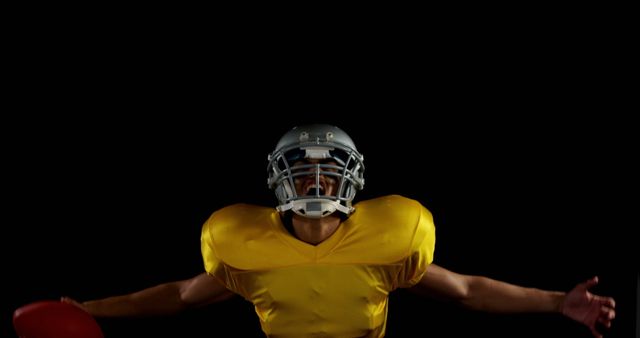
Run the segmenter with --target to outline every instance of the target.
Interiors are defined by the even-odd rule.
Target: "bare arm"
[[[208,304],[226,299],[234,294],[212,276],[203,273],[190,279],[166,283],[162,284],[129,294],[78,303],[71,299],[64,297],[62,301],[74,304],[84,309],[92,315],[98,317],[120,317],[166,315],[177,313],[189,308]]]
[[[565,296],[564,292],[547,291],[533,288],[527,288],[480,276],[464,275],[453,272],[436,265],[432,264],[418,284],[412,288],[419,293],[443,300],[452,300],[467,308],[484,311],[505,313],[526,312],[559,312],[561,304]]]
[[[420,282],[412,288],[412,291],[439,299],[453,301],[467,308],[477,310],[502,313],[533,312],[553,312],[560,313],[589,327],[596,338],[601,336],[596,329],[596,323],[610,328],[611,321],[615,316],[615,304],[614,299],[591,294],[588,289],[597,284],[597,277],[579,284],[569,292],[550,291],[519,286],[481,276],[464,275],[453,272],[431,263]]]

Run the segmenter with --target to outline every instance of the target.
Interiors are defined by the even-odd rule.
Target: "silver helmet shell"
[[[354,143],[347,133],[335,126],[323,124],[314,124],[295,127],[283,135],[277,144],[275,149],[268,157],[268,187],[274,190],[279,203],[277,207],[277,211],[284,212],[290,210],[302,216],[313,218],[319,218],[327,216],[337,211],[350,215],[354,210],[352,203],[357,190],[361,190],[364,186],[364,171],[363,156],[358,152]],[[297,193],[295,183],[296,177],[315,175],[316,184],[312,190],[303,195]],[[335,180],[337,187],[333,194],[325,194],[319,182],[321,176],[329,177]],[[303,159],[332,160],[336,165],[319,163],[311,164],[300,164]]]

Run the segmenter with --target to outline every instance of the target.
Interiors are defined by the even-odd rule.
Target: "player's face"
[[[333,176],[321,174],[319,176],[319,182],[316,182],[316,177],[317,167],[313,167],[294,170],[294,173],[306,173],[306,174],[294,177],[294,180],[296,191],[299,196],[312,195],[316,194],[317,183],[319,183],[320,195],[331,196],[329,195],[334,195],[337,188],[337,179]],[[330,160],[305,159],[294,162],[293,166],[310,165],[321,164],[333,166],[337,165],[336,161]],[[319,171],[328,172],[337,172],[337,168],[322,167]]]

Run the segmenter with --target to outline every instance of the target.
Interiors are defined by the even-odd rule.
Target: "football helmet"
[[[354,211],[352,203],[357,190],[361,190],[364,186],[364,171],[363,156],[358,152],[354,143],[347,133],[335,126],[323,124],[314,124],[295,127],[283,135],[277,144],[275,149],[268,157],[268,187],[274,191],[279,203],[276,210],[283,212],[290,210],[302,216],[316,218],[328,216],[337,210],[348,216]]]

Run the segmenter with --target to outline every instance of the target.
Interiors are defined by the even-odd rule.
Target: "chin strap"
[[[325,199],[303,199],[292,201],[286,204],[277,206],[276,209],[280,212],[291,210],[297,214],[305,217],[314,218],[321,218],[330,215],[337,210],[348,216],[353,212],[354,208],[352,207],[347,207],[341,204],[337,201],[333,201]]]

